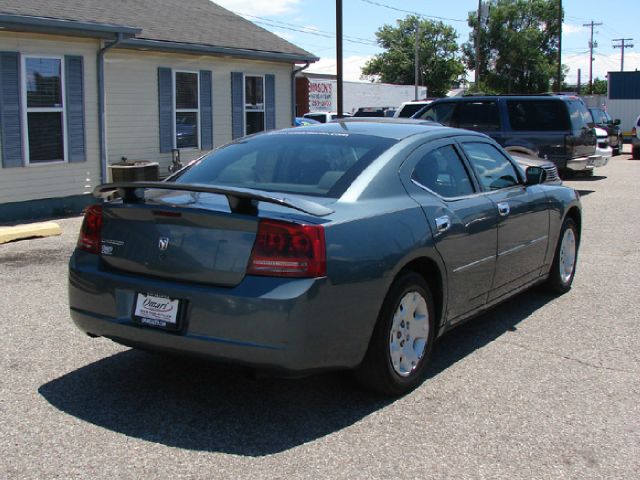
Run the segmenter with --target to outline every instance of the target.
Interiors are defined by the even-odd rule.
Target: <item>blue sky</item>
[[[589,0],[564,0],[565,18],[563,41],[563,63],[570,67],[567,81],[576,82],[578,68],[582,69],[583,82],[588,81],[588,45],[590,30],[582,25],[593,21],[604,24],[594,29],[594,38],[598,44],[594,57],[594,77],[603,78],[607,71],[618,71],[620,67],[620,49],[614,49],[612,40],[620,38],[634,38],[635,48],[625,49],[625,70],[640,69],[640,0],[618,0],[612,3]],[[428,17],[442,17],[444,22],[455,27],[459,34],[459,44],[468,39],[469,29],[466,23],[468,12],[477,8],[477,0],[444,1],[440,0],[343,0],[344,68],[346,79],[357,80],[360,75],[360,68],[368,58],[382,51],[375,45],[375,31],[384,24],[394,24],[397,19],[403,18],[408,14],[399,10],[416,12]],[[320,57],[320,61],[309,68],[310,72],[335,73],[335,0],[217,0],[214,2],[237,13]]]

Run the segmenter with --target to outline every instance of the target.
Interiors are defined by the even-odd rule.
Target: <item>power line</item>
[[[371,0],[361,0],[362,2],[370,4],[376,6],[389,9],[395,11],[415,15],[420,17],[427,18],[435,19],[443,21],[451,21],[467,23],[467,20],[458,19],[438,16],[432,15],[428,15],[413,11],[401,9],[399,8]]]

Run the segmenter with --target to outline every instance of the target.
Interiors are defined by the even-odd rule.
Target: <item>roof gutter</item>
[[[0,14],[0,27],[7,30],[28,32],[58,34],[96,38],[111,39],[117,34],[122,34],[126,36],[134,36],[141,33],[142,29],[114,24],[108,24],[87,22],[43,17],[6,14]]]
[[[291,77],[292,106],[292,113],[291,124],[295,127],[296,109],[296,75],[304,70],[309,67],[310,63],[308,60],[302,67],[292,70]]]
[[[126,38],[118,47],[125,48],[145,50],[150,50],[176,53],[216,55],[257,60],[295,62],[299,63],[304,62],[314,62],[320,60],[310,54],[293,53],[253,50],[249,49],[186,43],[146,39],[142,38]]]
[[[123,41],[123,34],[118,31],[116,39],[100,49],[97,57],[98,89],[98,99],[99,140],[100,154],[100,161],[101,183],[105,183],[108,181],[107,162],[107,155],[106,138],[107,134],[106,127],[106,94],[104,72],[104,59],[107,52],[118,45]]]

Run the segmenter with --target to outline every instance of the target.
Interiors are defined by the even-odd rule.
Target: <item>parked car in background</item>
[[[623,143],[623,136],[619,118],[614,120],[607,111],[599,108],[588,108],[592,116],[595,126],[606,131],[608,138],[608,143],[612,150],[612,155],[618,155],[622,153]]]
[[[294,124],[294,126],[298,127],[299,126],[304,126],[313,125],[321,123],[320,121],[314,120],[310,118],[300,117],[295,117]]]
[[[88,207],[69,267],[69,300],[71,316],[78,328],[92,337],[102,336],[131,347],[202,356],[252,367],[301,374],[319,370],[352,368],[364,386],[387,394],[400,395],[417,386],[425,376],[434,341],[449,329],[527,288],[542,283],[557,294],[570,290],[574,278],[581,231],[581,208],[578,193],[569,187],[540,184],[545,172],[536,166],[523,172],[495,141],[478,133],[432,125],[347,121],[262,133],[232,142],[195,161],[163,182],[137,182],[102,185],[94,191],[99,195],[120,194],[120,198]]]
[[[602,156],[602,160],[598,163],[594,165],[595,167],[604,166],[608,163],[609,159],[613,156],[613,150],[609,143],[610,137],[606,130],[595,126],[595,131],[597,139],[596,155]]]
[[[632,159],[640,159],[640,115],[636,120],[634,127],[632,129]]]
[[[419,100],[417,101],[411,101],[403,102],[394,113],[394,117],[399,118],[409,118],[413,116],[419,110],[430,103],[434,100]]]
[[[559,185],[563,184],[557,168],[554,163],[540,158],[536,156],[533,156],[515,151],[508,152],[521,168],[526,171],[527,167],[535,166],[543,169],[546,173],[544,183]]]
[[[360,107],[354,112],[352,116],[357,117],[393,117],[395,112],[395,107]]]
[[[472,96],[438,99],[415,114],[413,118],[432,120],[446,125],[486,133],[509,151],[515,147],[518,151],[550,160],[562,171],[588,171],[602,160],[596,153],[596,139],[592,117],[581,99],[575,96],[555,95],[497,95],[495,96]]]
[[[319,122],[320,123],[326,123],[338,118],[338,112],[309,112],[305,114],[304,113],[303,118],[311,119]],[[352,115],[348,113],[343,113],[343,117],[348,117]]]

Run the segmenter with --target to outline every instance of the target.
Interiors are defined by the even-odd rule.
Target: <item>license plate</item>
[[[153,327],[171,330],[179,330],[179,322],[180,300],[159,295],[139,293],[137,293],[135,307],[133,317],[134,321],[141,324]]]

